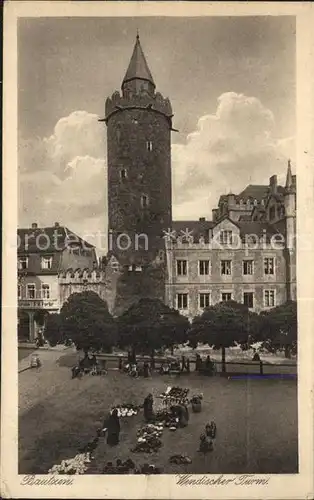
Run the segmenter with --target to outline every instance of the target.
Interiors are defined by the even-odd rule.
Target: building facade
[[[173,222],[172,227],[173,231],[167,238],[167,248],[168,280],[166,284],[166,301],[169,306],[178,309],[184,314],[191,318],[202,313],[205,308],[222,301],[234,300],[245,304],[252,310],[258,312],[281,304],[289,300],[296,300],[296,177],[292,176],[290,161],[288,166],[285,186],[277,186],[277,176],[272,176],[268,186],[257,186],[251,185],[238,195],[231,194],[220,197],[217,209],[213,210],[213,221],[207,221],[204,217],[198,221],[187,221]]]
[[[39,331],[44,327],[46,314],[59,312],[63,302],[63,298],[60,294],[61,290],[59,280],[59,275],[62,270],[91,269],[97,264],[95,248],[68,229],[56,223],[54,227],[47,227],[41,228],[34,222],[30,228],[18,229],[18,249],[17,253],[18,267],[18,340],[28,340],[33,341],[38,335]]]

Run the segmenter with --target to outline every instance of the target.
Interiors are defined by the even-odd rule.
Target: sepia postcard
[[[314,414],[313,407],[314,323],[314,64],[313,5],[309,2],[187,2],[7,1],[4,6],[4,43],[2,329],[1,494],[2,498],[180,499],[314,499]]]

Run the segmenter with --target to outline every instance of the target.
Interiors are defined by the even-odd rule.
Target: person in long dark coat
[[[186,360],[186,369],[187,373],[190,373],[190,361],[188,357]]]
[[[108,419],[104,426],[107,427],[107,444],[111,446],[116,446],[119,442],[120,427],[120,423],[117,409],[114,409]]]
[[[152,394],[150,394],[145,398],[143,406],[144,412],[144,416],[146,420],[147,421],[148,421],[152,420],[153,416],[153,398]]]
[[[196,356],[195,369],[195,371],[199,371],[201,368],[202,362],[201,357],[198,353]]]
[[[149,365],[147,362],[145,362],[143,368],[143,374],[145,378],[148,378],[150,374]]]

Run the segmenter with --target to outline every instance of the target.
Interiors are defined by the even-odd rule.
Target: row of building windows
[[[42,256],[41,259],[41,269],[47,270],[52,269],[53,256]],[[18,258],[18,269],[20,270],[24,270],[28,268],[29,259],[27,256],[23,256]]]
[[[37,298],[46,299],[50,299],[51,295],[51,291],[50,286],[49,284],[43,284],[41,285],[41,289],[39,291],[36,289],[36,285],[32,283],[28,283],[26,286],[26,298],[29,299],[39,299]],[[18,299],[22,299],[22,289],[21,285],[18,285]]]
[[[198,304],[200,309],[205,309],[211,305],[211,294],[208,292],[200,292],[198,299]],[[177,293],[177,309],[182,310],[188,309],[189,305],[189,297],[187,293]],[[275,290],[264,290],[264,307],[275,307]],[[254,292],[243,292],[243,303],[249,308],[254,308]],[[233,296],[232,292],[222,292],[220,297],[221,301],[229,301],[233,300]]]
[[[275,275],[275,262],[274,258],[264,258],[264,275]],[[242,275],[254,275],[254,261],[251,259],[247,259],[242,261]],[[188,272],[188,261],[183,259],[175,261],[177,262],[176,271],[178,276],[187,276]],[[220,260],[220,275],[232,275],[232,260]],[[210,273],[210,260],[198,260],[198,270],[200,276],[209,275]]]

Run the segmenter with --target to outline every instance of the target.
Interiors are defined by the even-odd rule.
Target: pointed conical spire
[[[290,189],[292,186],[293,182],[292,175],[291,165],[291,161],[289,158],[288,163],[286,178],[286,182],[285,187],[286,189]]]
[[[122,87],[126,83],[136,79],[145,80],[151,83],[155,87],[154,81],[145,58],[140,42],[138,30],[137,32],[136,41],[134,47],[132,56],[129,65],[122,83]]]

